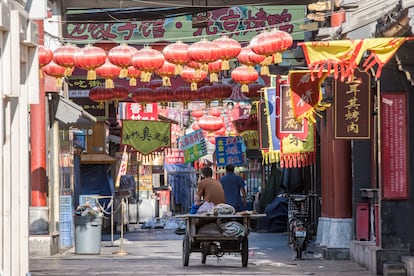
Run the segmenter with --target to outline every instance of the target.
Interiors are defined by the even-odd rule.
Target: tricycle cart
[[[178,216],[186,219],[186,232],[183,241],[183,245],[182,258],[184,266],[188,266],[190,254],[192,252],[201,252],[201,263],[205,265],[206,261],[207,255],[214,255],[217,257],[221,257],[226,253],[241,253],[242,266],[247,268],[248,260],[248,254],[249,250],[248,241],[248,237],[250,225],[250,220],[266,216],[263,214],[248,214],[219,215],[205,214],[189,214]],[[208,225],[215,225],[217,226],[215,231],[201,231]],[[234,228],[232,226],[240,226]],[[230,232],[226,230],[231,230]]]

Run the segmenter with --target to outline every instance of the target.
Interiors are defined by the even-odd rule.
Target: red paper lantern
[[[193,110],[191,113],[192,116],[197,120],[203,116],[204,116],[204,110],[200,109],[196,110]]]
[[[43,67],[51,62],[53,58],[53,51],[50,49],[46,48],[42,45],[39,45],[38,51],[38,55],[39,69],[42,69]],[[43,77],[42,70],[40,70],[40,75],[41,79]]]
[[[75,59],[74,57],[76,53],[81,49],[75,45],[71,44],[67,44],[54,50],[53,61],[57,64],[66,68],[65,77],[71,76],[75,66]]]
[[[66,68],[62,66],[58,65],[52,60],[46,65],[42,68],[44,72],[45,73],[50,76],[55,77],[56,81],[56,87],[61,88],[62,86],[62,78],[66,77],[65,76],[65,72]]]
[[[183,104],[187,104],[189,102],[197,99],[196,95],[197,94],[192,91],[190,87],[186,86],[181,86],[174,90],[174,99],[177,99],[175,100],[185,103]]]
[[[170,87],[166,86],[163,86],[155,88],[154,93],[154,99],[156,99],[156,101],[161,103],[162,105],[166,105],[167,103],[173,99],[174,90]]]
[[[183,69],[181,76],[184,80],[191,83],[191,89],[192,91],[196,91],[197,89],[197,83],[202,81],[203,80],[207,77],[207,72],[202,70],[199,70],[199,73],[196,73],[196,70],[187,66],[186,65]]]
[[[224,124],[223,118],[221,117],[214,116],[210,115],[205,115],[198,120],[198,124],[200,127],[202,129],[210,132],[211,131],[215,131],[221,129]]]
[[[121,68],[111,63],[108,58],[107,58],[105,63],[101,66],[95,69],[97,75],[102,77],[105,78],[105,84],[106,88],[113,88],[114,84],[113,80],[117,78],[120,74]]]
[[[167,61],[165,61],[162,67],[156,70],[155,73],[160,76],[162,77],[163,86],[171,86],[170,76],[171,77],[175,75],[175,65]]]
[[[261,93],[260,92],[263,87],[264,89],[264,85],[262,85],[258,83],[250,83],[252,84],[248,84],[248,91],[245,95],[252,99],[260,98],[261,97]]]
[[[149,82],[151,78],[152,73],[163,66],[165,60],[163,55],[160,51],[153,49],[148,46],[146,46],[135,53],[132,57],[131,62],[134,67],[141,71],[142,71],[141,76],[141,82]]]
[[[224,35],[223,36],[212,41],[221,48],[221,55],[220,57],[222,61],[222,70],[229,70],[229,60],[238,56],[241,51],[241,47],[240,43],[236,40],[228,37],[229,36]]]
[[[98,47],[91,45],[87,45],[79,50],[74,54],[74,58],[75,66],[79,68],[87,71],[87,80],[96,80],[96,73],[95,69],[103,65],[107,58],[106,52],[102,49]]]
[[[112,90],[108,88],[97,86],[90,89],[89,94],[89,98],[93,101],[98,102],[100,106],[103,106],[104,102],[106,102],[112,100]]]
[[[214,101],[214,96],[212,92],[210,84],[205,86],[200,86],[202,87],[198,88],[196,95],[197,94],[199,99],[205,102],[206,102],[207,106],[213,99]]]
[[[116,85],[116,86],[112,88],[112,100],[116,101],[115,102],[115,106],[120,101],[128,99],[129,95],[129,91],[128,90],[125,86],[121,85]]]
[[[257,54],[262,55],[266,57],[262,64],[266,73],[268,72],[268,67],[272,62],[276,63],[280,63],[282,61],[282,57],[281,52],[285,51],[291,46],[293,41],[291,36],[289,33],[275,29],[271,31],[265,31],[253,37],[249,44],[253,52]]]
[[[131,66],[131,61],[132,57],[138,50],[135,48],[126,44],[127,43],[124,43],[120,45],[113,48],[109,50],[108,54],[108,58],[111,63],[121,68],[119,76],[121,78],[126,78],[128,75],[128,67]]]
[[[221,48],[214,43],[205,39],[201,39],[203,40],[196,42],[189,46],[188,51],[188,56],[189,56],[191,60],[198,62],[202,64],[202,70],[208,70],[208,63],[218,60],[221,56]]]
[[[189,45],[186,44],[180,41],[177,42],[172,44],[167,45],[163,50],[162,52],[164,56],[165,60],[175,65],[175,75],[177,75],[181,74],[183,66],[188,63],[190,59],[188,55],[188,51]]]
[[[153,90],[150,88],[144,87],[140,87],[142,88],[136,88],[136,89],[132,91],[132,93],[131,97],[134,102],[139,103],[146,103],[153,102],[154,100]]]
[[[257,65],[261,64],[266,58],[265,56],[259,55],[255,53],[252,51],[250,46],[245,46],[247,47],[243,47],[240,53],[237,57],[237,59],[240,63],[249,67],[249,70],[253,71],[254,70],[254,66]]]
[[[142,72],[131,65],[131,66],[128,67],[128,71],[129,85],[132,86],[136,86],[137,84],[137,78],[139,78],[140,77]]]
[[[231,96],[232,92],[232,86],[228,84],[223,84],[215,83],[211,85],[212,94],[214,95],[217,100],[221,101]]]
[[[244,92],[248,92],[248,84],[252,83],[256,81],[257,81],[259,75],[257,71],[255,70],[249,70],[248,66],[243,65],[239,67],[238,67],[233,70],[231,74],[231,78],[236,82],[241,84],[241,91]]]
[[[208,65],[208,71],[210,74],[210,82],[218,82],[218,74],[221,70],[222,66],[222,61],[220,60],[216,60],[218,61],[210,62]]]
[[[153,90],[157,88],[162,86],[163,83],[161,79],[154,79],[144,85],[144,87],[151,88]]]

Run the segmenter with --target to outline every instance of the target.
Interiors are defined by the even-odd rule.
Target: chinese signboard
[[[66,23],[64,28],[66,40],[71,40],[76,43],[87,43],[99,41],[132,41],[138,44],[143,43],[148,43],[152,41],[175,41],[179,38],[186,38],[186,42],[193,42],[199,40],[199,36],[210,36],[224,34],[229,34],[235,39],[241,41],[249,41],[258,33],[268,26],[278,25],[280,30],[285,31],[291,34],[294,40],[304,40],[304,34],[299,27],[305,16],[305,6],[301,5],[295,5],[281,6],[238,6],[219,9],[207,12],[202,16],[207,16],[208,20],[206,25],[194,29],[192,25],[192,15],[181,16],[173,18],[166,18],[147,21],[114,22],[108,23],[81,22],[77,23]]]
[[[335,139],[370,139],[371,104],[371,79],[369,73],[358,70],[355,70],[353,79],[350,81],[335,81]]]
[[[184,150],[180,149],[173,149],[171,150],[166,152],[165,159],[165,164],[184,164],[185,162],[185,157]]]
[[[229,136],[227,137],[216,137],[215,141],[216,147],[216,152],[217,166],[221,167],[226,165],[231,164],[235,166],[242,165],[243,161],[243,156],[242,145],[243,141],[241,136]]]
[[[158,119],[158,107],[157,103],[149,103],[145,105],[143,105],[139,103],[123,102],[119,102],[118,105],[117,119],[126,120],[151,120],[153,121]]]
[[[184,163],[189,163],[194,161],[208,154],[207,149],[206,143],[202,130],[198,130],[191,133],[178,138],[178,143],[179,149],[184,150]]]
[[[405,93],[387,93],[381,95],[381,161],[382,183],[383,199],[406,199],[408,196],[408,187],[407,164],[408,159],[407,154],[407,97]]]

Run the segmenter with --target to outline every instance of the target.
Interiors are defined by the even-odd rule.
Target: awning
[[[97,121],[96,117],[85,111],[82,107],[71,101],[61,96],[56,93],[48,93],[49,97],[49,101],[50,115],[53,116],[50,121],[57,120],[61,123],[65,125],[71,126],[71,125],[79,127],[82,126],[89,126],[93,124]]]

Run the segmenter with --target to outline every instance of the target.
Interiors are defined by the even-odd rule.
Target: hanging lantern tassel
[[[180,75],[182,73],[183,67],[181,64],[176,64],[175,67],[175,75]]]
[[[39,69],[39,76],[42,80],[44,77],[43,70],[41,69]]]
[[[128,68],[121,68],[121,70],[119,74],[119,78],[126,78],[128,75]]]
[[[56,87],[58,88],[62,88],[62,78],[58,77],[55,78],[56,82]]]
[[[218,82],[218,74],[215,72],[211,72],[210,75],[210,82]]]
[[[273,56],[268,56],[260,63],[261,67],[260,75],[269,76],[270,76],[269,65],[273,64],[272,63]]]
[[[89,71],[88,69],[87,76],[87,80],[96,80],[96,73],[94,69],[90,69]]]
[[[246,93],[249,92],[249,89],[247,84],[242,84],[241,87],[241,91]]]
[[[191,91],[196,91],[197,89],[197,82],[191,82]]]
[[[171,86],[171,82],[169,77],[167,76],[163,76],[162,78],[162,82],[163,82],[162,86]]]
[[[64,73],[65,77],[69,77],[73,75],[72,74],[74,67],[67,67],[66,66],[65,71]]]
[[[132,86],[136,86],[137,85],[137,81],[135,77],[131,77],[129,81],[129,85]]]
[[[224,70],[229,70],[230,68],[229,64],[229,60],[225,59],[223,59],[222,62],[221,70],[226,71]]]
[[[273,55],[273,62],[274,64],[278,64],[282,62],[282,54],[279,52],[275,52]]]
[[[151,78],[151,74],[152,76],[151,72],[147,71],[143,71],[141,75],[141,82],[149,82]]]
[[[106,79],[105,82],[105,87],[108,88],[114,88],[114,83],[112,79]]]

